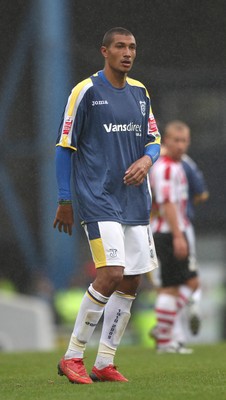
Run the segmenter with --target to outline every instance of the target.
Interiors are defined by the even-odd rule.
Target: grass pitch
[[[194,354],[190,355],[171,354],[161,355],[155,354],[154,350],[138,346],[120,347],[116,357],[116,362],[120,371],[129,379],[129,383],[97,383],[90,385],[77,385],[69,383],[66,377],[58,377],[56,366],[64,351],[64,350],[48,353],[18,353],[10,354],[0,353],[0,399],[5,400],[68,400],[73,399],[86,400],[121,400],[133,399],[140,400],[179,400],[183,399],[190,400],[226,400],[226,343],[212,345],[194,346]],[[91,370],[96,354],[95,350],[87,350],[85,362],[87,369]]]

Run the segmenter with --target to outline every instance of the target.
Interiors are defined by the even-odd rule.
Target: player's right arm
[[[56,226],[61,233],[62,230],[70,235],[72,234],[72,227],[74,222],[71,192],[70,186],[71,168],[71,158],[72,150],[69,148],[65,148],[60,146],[56,148],[56,173],[58,189],[58,202],[59,204],[57,209],[53,227],[56,228]]]
[[[83,123],[85,117],[86,111],[84,104],[84,99],[89,88],[93,85],[91,80],[89,77],[74,87],[68,99],[65,109],[58,135],[56,146],[56,173],[58,189],[58,201],[59,205],[57,209],[53,227],[57,227],[60,232],[64,231],[65,233],[72,234],[72,228],[74,221],[73,215],[72,200],[70,185],[71,179],[71,154],[75,151],[77,151],[77,141],[79,136],[82,131]]]
[[[176,177],[176,171],[172,167],[171,163],[166,162],[164,156],[158,165],[156,164],[153,171],[154,173],[151,177],[151,184],[155,196],[155,200],[158,205],[160,216],[168,225],[169,231],[172,235],[173,239],[173,244],[174,254],[176,258],[180,259],[184,259],[188,254],[188,245],[185,237],[180,225],[179,220],[177,208],[178,195],[176,189],[178,184]]]

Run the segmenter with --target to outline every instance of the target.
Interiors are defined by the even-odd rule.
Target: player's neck
[[[170,159],[175,162],[179,162],[182,160],[180,159],[179,159],[169,152],[165,151],[167,152],[164,154],[165,157]]]
[[[118,88],[122,88],[125,86],[126,82],[126,73],[119,71],[115,71],[105,66],[104,70],[104,74],[106,78],[111,84],[113,87]]]

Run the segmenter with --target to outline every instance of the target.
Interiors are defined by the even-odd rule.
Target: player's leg
[[[188,261],[187,259],[182,261],[177,260],[174,255],[173,248],[172,235],[167,233],[159,233],[154,235],[157,254],[160,261],[161,275],[161,287],[158,292],[155,306],[157,325],[152,332],[152,336],[156,338],[157,350],[159,353],[166,352],[177,352],[185,354],[186,353],[175,340],[173,334],[173,327],[177,317],[179,288],[180,283],[183,282],[183,275],[181,275],[183,268],[187,265]]]
[[[186,282],[187,287],[189,287],[192,292],[188,302],[188,317],[189,327],[192,334],[194,335],[198,334],[199,330],[200,330],[201,320],[200,306],[201,292],[200,283],[198,275],[195,272],[191,274],[193,275]]]
[[[173,329],[173,333],[174,339],[181,343],[185,344],[187,342],[187,338],[185,333],[187,326],[187,318],[189,325],[188,323],[190,329],[193,334],[197,334],[200,326],[200,320],[199,305],[201,290],[199,286],[197,268],[196,258],[195,237],[194,227],[190,223],[186,228],[186,235],[189,246],[189,260],[188,265],[183,267],[183,277],[184,284],[180,286],[179,292],[178,303],[178,312]]]
[[[179,286],[179,294],[177,302],[178,309],[173,329],[173,334],[174,340],[176,340],[183,346],[185,346],[187,339],[185,332],[187,329],[187,309],[184,307],[189,305],[191,301],[193,293],[199,288],[199,279],[196,270],[190,268],[190,263],[188,262],[187,264],[183,263],[180,268],[184,284]],[[199,326],[199,321],[200,321],[195,309],[189,314],[189,318],[190,328],[193,330],[197,330]]]
[[[172,345],[173,339],[172,334],[172,330],[176,316],[177,310],[177,287],[166,287],[168,288],[163,288],[159,290],[156,300],[155,305],[155,312],[156,316],[157,324],[152,332],[152,336],[155,338],[156,342],[157,352],[161,353],[162,352],[172,352],[169,350],[173,347]]]
[[[201,288],[200,281],[193,291],[189,300],[188,305],[188,311],[187,316],[188,314],[189,327],[192,334],[196,335],[199,331],[201,323],[201,315],[200,306],[202,293]],[[196,237],[193,225],[189,224],[186,229],[186,235],[188,240],[189,246],[189,271],[193,272],[195,271],[198,277],[198,270],[196,254]]]
[[[144,226],[124,227],[125,243],[125,249],[126,265],[124,273],[124,278],[118,286],[116,291],[112,294],[105,308],[103,325],[99,348],[94,367],[91,375],[93,379],[100,380],[109,380],[128,381],[114,368],[114,358],[118,347],[130,318],[130,311],[132,303],[135,298],[138,285],[140,281],[140,273],[145,273],[149,271],[157,265],[157,259],[154,253],[154,247],[151,253],[152,245],[154,244],[150,243],[149,228]],[[152,258],[150,261],[150,254]]]
[[[187,341],[186,332],[186,325],[187,315],[185,307],[189,303],[191,296],[193,292],[193,289],[188,286],[184,285],[180,285],[178,292],[177,305],[177,314],[174,323],[172,331],[173,340],[177,342],[182,346],[184,347]]]
[[[156,327],[152,330],[151,335],[156,341],[157,350],[166,349],[170,344],[172,340],[172,328],[176,317],[177,305],[177,293],[178,295],[177,287],[172,279],[171,269],[173,268],[173,263],[172,236],[169,234],[156,233],[154,237],[157,254],[159,260],[161,272],[160,277],[161,286],[159,287],[156,299],[155,306],[155,311],[157,323]]]
[[[104,311],[104,319],[98,352],[94,366],[90,375],[94,381],[128,381],[125,377],[117,371],[114,365],[114,359],[116,351],[120,343],[130,318],[130,311],[132,303],[135,298],[135,294],[131,295],[126,293],[126,291],[117,291],[112,294]],[[139,280],[138,277],[133,277],[138,284]],[[124,277],[124,280],[129,278]]]
[[[108,301],[110,296],[115,290],[123,278],[123,272],[125,260],[124,254],[123,233],[120,224],[110,223],[111,227],[107,222],[103,223],[88,224],[85,228],[90,245],[92,254],[97,270],[96,278],[93,283],[89,287],[82,301],[75,323],[67,351],[64,357],[60,362],[58,367],[60,375],[66,375],[70,381],[78,383],[93,383],[88,375],[83,364],[83,357],[86,345],[90,339],[102,315],[104,308]],[[117,238],[117,245],[115,245],[115,238]],[[116,255],[113,251],[117,248]]]

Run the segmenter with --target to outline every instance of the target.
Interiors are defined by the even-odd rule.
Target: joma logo
[[[108,104],[108,101],[106,100],[95,100],[97,101],[93,100],[92,102],[92,106],[103,105]]]

